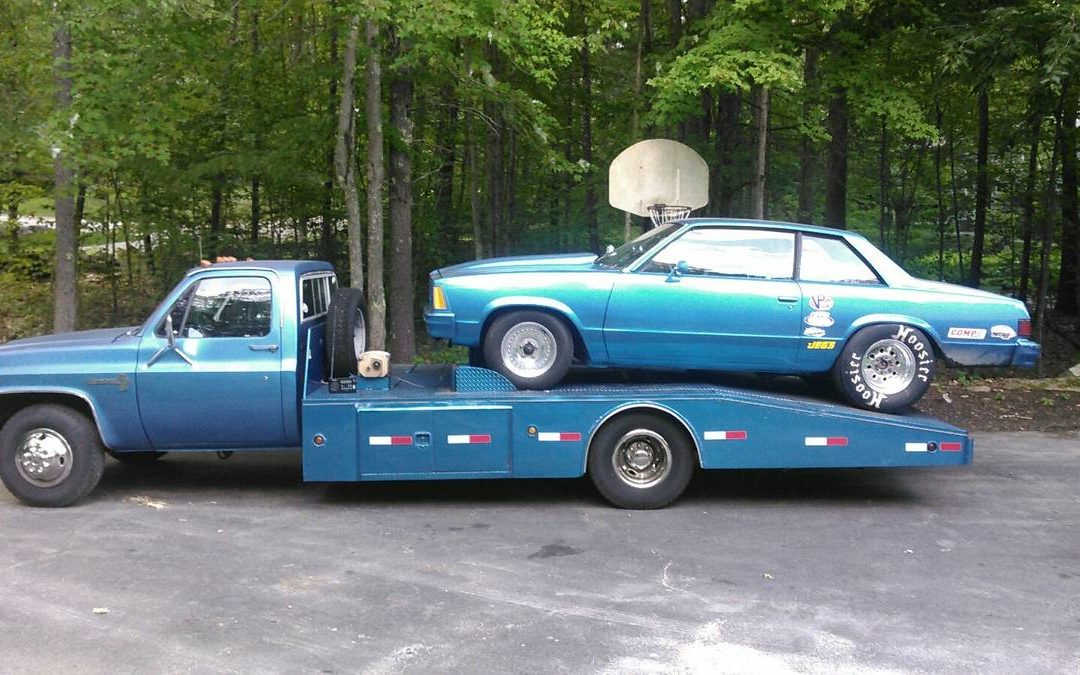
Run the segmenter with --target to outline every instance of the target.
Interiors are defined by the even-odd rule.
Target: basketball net
[[[652,222],[654,227],[658,227],[669,222],[688,217],[693,208],[686,206],[671,205],[661,204],[654,204],[647,207]]]

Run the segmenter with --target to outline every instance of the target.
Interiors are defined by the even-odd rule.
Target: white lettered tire
[[[927,391],[934,375],[936,362],[932,344],[922,330],[902,324],[879,324],[862,328],[846,342],[833,370],[836,385],[850,403],[857,407],[885,412],[896,412],[904,410],[920,399]]]

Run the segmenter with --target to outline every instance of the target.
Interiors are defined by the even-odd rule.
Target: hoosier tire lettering
[[[864,327],[845,343],[833,369],[835,382],[849,402],[858,407],[886,412],[896,412],[907,408],[924,395],[933,377],[935,362],[932,344],[923,332],[911,326],[900,324],[883,324]]]

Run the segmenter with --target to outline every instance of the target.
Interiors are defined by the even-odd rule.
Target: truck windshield
[[[680,223],[671,223],[644,233],[635,239],[598,258],[594,264],[602,267],[616,269],[624,268],[635,261],[644,253],[680,227]]]

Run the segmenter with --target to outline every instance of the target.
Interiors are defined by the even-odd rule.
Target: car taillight
[[[1032,325],[1030,319],[1022,319],[1018,321],[1018,327],[1017,332],[1020,337],[1030,338],[1032,334]]]

